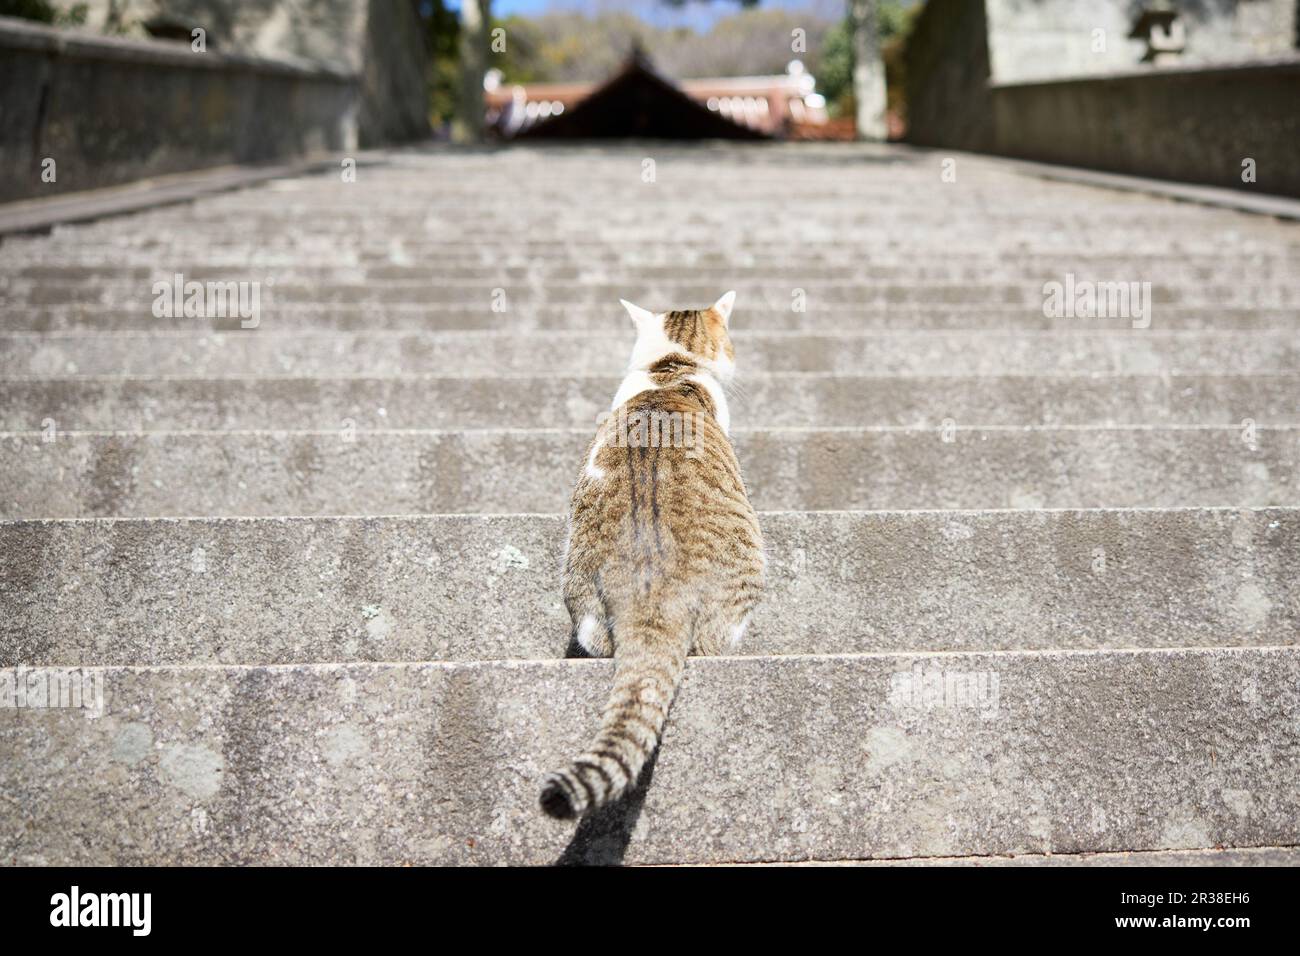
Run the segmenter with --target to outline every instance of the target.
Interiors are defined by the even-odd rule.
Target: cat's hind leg
[[[737,653],[749,622],[752,605],[741,607],[731,606],[706,614],[702,613],[697,620],[692,654],[702,656],[713,656],[733,654]]]
[[[589,656],[594,657],[610,657],[614,653],[607,610],[595,581],[584,581],[577,575],[567,578],[565,584],[565,603],[571,618],[571,634],[567,657]]]

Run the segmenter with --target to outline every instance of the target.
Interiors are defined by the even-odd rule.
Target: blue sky
[[[493,16],[505,16],[513,14],[533,15],[555,9],[578,10],[589,13],[597,13],[603,10],[622,10],[637,13],[642,19],[661,27],[686,26],[705,31],[718,19],[741,10],[740,5],[732,0],[691,0],[683,8],[676,8],[658,0],[492,0]],[[842,0],[759,0],[762,7],[814,10],[834,18],[847,4]],[[459,9],[458,0],[448,0],[448,8]]]

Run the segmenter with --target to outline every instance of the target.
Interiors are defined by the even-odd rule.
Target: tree
[[[87,16],[87,3],[76,3],[66,10],[56,6],[51,0],[0,0],[0,15],[37,21],[58,26],[74,26],[84,24]]]
[[[853,42],[854,34],[851,18],[847,15],[826,32],[820,46],[820,58],[815,71],[819,91],[825,96],[833,116],[854,115],[853,80],[854,58]],[[905,42],[913,21],[921,8],[920,4],[908,6],[898,0],[877,0],[879,47],[885,68],[888,110],[900,117],[905,116],[903,61]]]
[[[449,128],[459,109],[459,25],[456,13],[447,9],[444,0],[414,0],[418,15],[423,23],[425,46],[428,56],[428,77],[430,118],[433,125],[440,129]]]
[[[860,140],[882,141],[887,138],[886,108],[887,104],[885,70],[881,55],[877,0],[848,0],[848,20],[851,33],[853,60],[852,80],[856,112],[855,116],[857,136]],[[663,0],[671,6],[682,6],[687,0]],[[759,0],[740,0],[742,6],[754,6]]]
[[[490,38],[491,0],[462,0],[459,50],[461,66],[457,116],[453,126],[453,138],[460,142],[477,143],[483,141],[485,116],[483,80],[487,69]]]
[[[853,33],[853,88],[856,107],[856,130],[858,140],[882,141],[887,138],[885,72],[880,47],[876,0],[850,0],[850,17]]]

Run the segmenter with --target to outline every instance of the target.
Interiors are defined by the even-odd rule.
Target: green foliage
[[[851,21],[847,17],[828,30],[822,47],[820,67],[816,72],[819,91],[827,98],[833,116],[851,115],[853,111],[852,78],[854,59]],[[879,37],[886,70],[886,79],[890,108],[902,111],[902,49],[915,17],[923,5],[919,4],[908,6],[897,0],[881,0],[877,5]]]
[[[851,97],[853,64],[852,33],[847,17],[829,29],[822,45],[820,69],[815,74],[819,90],[826,98],[833,116],[844,112],[847,98]]]
[[[459,22],[456,14],[448,10],[443,0],[418,0],[417,11],[424,25],[426,49],[428,53],[428,80],[431,122],[436,128],[448,123],[454,118],[459,80],[458,66]]]
[[[64,5],[56,4],[50,0],[0,0],[0,16],[16,17],[59,26],[71,26],[84,24],[87,16],[87,3],[77,3]]]

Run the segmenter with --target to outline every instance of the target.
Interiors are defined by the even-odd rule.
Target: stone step
[[[1072,259],[1084,248],[1096,259],[1120,260],[1128,250],[1130,268],[1137,263],[1169,263],[1168,233],[1141,231],[1119,240],[1108,233],[1044,242],[1037,228],[1003,234],[948,226],[919,231],[896,228],[895,224],[821,225],[812,230],[792,233],[789,223],[759,231],[747,240],[720,241],[714,237],[688,244],[677,235],[647,235],[636,228],[610,230],[594,235],[577,227],[553,230],[563,248],[491,235],[458,235],[443,222],[431,223],[425,231],[395,230],[377,219],[374,225],[302,236],[289,221],[267,227],[260,237],[243,224],[222,235],[209,230],[190,240],[166,235],[171,226],[132,220],[100,238],[79,234],[44,248],[54,261],[109,262],[114,248],[130,262],[153,254],[155,269],[231,254],[251,263],[272,262],[296,252],[298,260],[347,264],[362,256],[404,264],[423,261],[435,264],[444,254],[484,264],[528,264],[545,261],[587,263],[666,262],[676,251],[688,265],[823,262],[852,264],[851,250],[864,263],[901,259],[942,264],[950,252],[960,258],[977,258],[995,251],[1009,257],[1026,256]],[[1182,251],[1193,260],[1210,258],[1218,247],[1225,262],[1251,258],[1265,264],[1291,262],[1300,255],[1300,244],[1284,235],[1260,235],[1236,244],[1211,240],[1187,244]],[[19,248],[15,264],[40,258]],[[1188,222],[1174,228],[1204,228]],[[644,207],[644,212],[660,213],[658,207]],[[882,229],[892,231],[887,240],[881,238]],[[533,233],[553,231],[542,226]],[[502,228],[520,228],[511,222]]]
[[[0,864],[134,864],[547,863],[558,862],[688,863],[1212,849],[1300,844],[1300,728],[1300,650],[1292,648],[691,659],[644,795],[575,827],[545,818],[537,807],[538,781],[589,742],[612,678],[610,661],[105,669],[77,676],[103,692],[104,714],[95,720],[74,709],[30,709],[0,723],[0,758],[6,768],[6,801],[0,801]]]
[[[1300,242],[1294,226],[1256,216],[1037,180],[987,157],[960,156],[960,182],[939,185],[940,154],[855,146],[742,149],[635,146],[397,156],[344,185],[335,173],[297,179],[3,242],[0,355],[0,492],[0,665],[88,667],[105,691],[106,715],[0,706],[0,863],[717,863],[924,858],[961,862],[1079,858],[1288,862],[1300,840],[1300,625],[1300,362]],[[565,500],[598,412],[607,406],[629,347],[620,296],[654,307],[699,305],[736,286],[742,392],[732,402],[738,445],[768,542],[770,590],[739,657],[691,661],[647,797],[574,829],[543,818],[536,805],[539,780],[589,741],[612,675],[609,661],[561,661],[570,633],[560,596]],[[270,282],[254,330],[235,318],[154,318],[152,284],[158,272]],[[1043,282],[1079,279],[1152,282],[1151,321],[1044,317]],[[656,183],[639,180],[645,155],[659,163]],[[508,312],[491,311],[496,287],[507,291]]]
[[[570,623],[559,592],[566,521],[562,515],[361,518],[0,521],[0,665],[93,665],[279,664],[295,662],[473,660],[560,657],[568,644]],[[769,556],[769,589],[739,653],[757,655],[914,651],[1277,645],[1295,643],[1300,630],[1300,508],[1252,509],[765,513],[760,515]]]
[[[603,334],[626,329],[626,314],[614,300],[598,306],[524,306],[515,302],[506,313],[493,312],[487,300],[477,305],[278,305],[246,320],[237,314],[222,316],[156,318],[148,307],[131,309],[95,304],[7,308],[0,310],[0,332],[125,331],[188,333],[211,331],[298,332],[402,330],[422,332],[476,330],[590,330]],[[736,328],[757,331],[858,332],[876,330],[991,332],[1049,330],[1073,333],[1092,331],[1143,333],[1152,330],[1203,330],[1210,331],[1263,330],[1295,331],[1298,325],[1296,309],[1163,306],[1151,313],[1149,329],[1136,328],[1147,321],[1121,317],[1088,318],[1045,316],[1041,307],[1008,306],[991,308],[948,305],[834,306],[810,301],[807,311],[792,311],[789,296],[774,308],[751,303],[735,316]]]
[[[789,232],[807,231],[826,223],[878,224],[889,219],[898,232],[949,228],[1006,236],[1009,229],[1035,226],[1043,239],[1057,238],[1044,224],[1054,219],[1055,233],[1114,235],[1117,229],[1151,240],[1169,225],[1198,224],[1211,230],[1250,222],[1238,213],[1124,195],[1109,189],[1084,189],[1068,198],[1062,190],[1029,191],[1011,204],[997,190],[936,182],[934,174],[900,179],[903,189],[887,190],[878,183],[822,187],[793,183],[791,176],[735,175],[711,178],[691,169],[689,179],[668,176],[655,183],[641,183],[637,163],[622,166],[611,175],[546,177],[543,184],[525,175],[482,180],[471,190],[456,190],[440,176],[421,181],[377,174],[365,184],[320,178],[293,192],[265,186],[203,198],[189,206],[159,206],[134,218],[194,235],[236,233],[238,225],[279,227],[319,215],[320,232],[377,231],[382,223],[396,230],[420,231],[432,221],[446,226],[431,238],[492,233],[487,224],[551,222],[559,229],[587,227],[587,240],[603,231],[639,227],[646,236],[675,237],[687,244],[725,241],[742,232],[747,236],[785,226]],[[658,222],[637,217],[650,206],[672,213]],[[1284,232],[1265,219],[1258,219],[1256,232]],[[954,208],[971,211],[978,206],[982,217],[951,215]],[[726,224],[731,230],[710,235],[700,227]],[[782,192],[779,203],[763,193],[765,184]],[[1167,247],[1192,237],[1165,235]],[[520,231],[515,237],[537,240],[537,231]],[[816,174],[816,164],[807,164],[796,174]],[[98,233],[112,232],[111,220],[99,223]],[[197,211],[206,230],[198,230],[190,210]],[[727,220],[739,212],[747,216],[743,224]],[[791,206],[799,207],[804,216],[791,215]],[[876,241],[884,243],[892,236],[877,234]]]
[[[936,305],[1023,308],[1042,315],[1047,299],[1044,283],[1065,281],[1062,275],[984,282],[840,282],[793,277],[786,282],[721,279],[709,282],[668,277],[654,284],[638,274],[625,281],[555,282],[538,277],[507,283],[497,277],[466,281],[427,278],[417,281],[331,283],[279,281],[274,275],[252,274],[238,281],[258,284],[258,307],[270,315],[279,307],[297,305],[476,305],[500,312],[548,305],[566,307],[607,307],[625,298],[654,309],[704,308],[730,287],[738,291],[738,321],[749,307],[790,308],[795,301],[829,307]],[[1300,306],[1300,286],[1277,284],[1152,283],[1148,289],[1133,290],[1134,277],[1120,281],[1122,298],[1099,295],[1097,308],[1132,319],[1153,319],[1167,305],[1241,307],[1281,309]],[[147,280],[95,284],[24,281],[11,283],[4,293],[7,306],[68,306],[98,304],[151,314],[159,295]],[[180,300],[183,293],[168,292],[165,301]],[[240,293],[251,300],[251,290]]]
[[[1224,258],[1195,262],[1155,257],[1063,257],[1003,256],[926,259],[862,260],[856,255],[827,253],[818,257],[788,256],[775,263],[766,255],[699,250],[688,263],[679,251],[614,253],[558,251],[546,256],[490,248],[479,252],[421,246],[412,249],[404,240],[390,240],[388,247],[319,262],[298,253],[250,259],[225,254],[175,261],[160,268],[157,253],[137,253],[124,261],[95,263],[96,252],[71,251],[74,260],[55,264],[15,259],[0,265],[0,289],[30,289],[37,283],[82,288],[85,300],[97,300],[100,286],[172,280],[177,273],[199,281],[245,281],[271,273],[280,281],[334,283],[380,282],[433,283],[497,280],[569,283],[621,275],[634,282],[679,281],[687,268],[694,282],[723,285],[749,277],[751,282],[786,278],[793,285],[814,280],[849,282],[962,282],[981,283],[1063,280],[1068,272],[1078,279],[1134,281],[1135,276],[1161,286],[1189,282],[1285,285],[1292,282],[1300,263],[1287,258]]]
[[[202,239],[235,240],[265,233],[300,239],[293,226],[311,220],[313,237],[390,234],[420,236],[445,242],[460,238],[511,243],[525,237],[535,240],[544,229],[592,241],[608,236],[695,245],[805,237],[831,239],[837,226],[882,247],[919,234],[981,235],[1007,247],[1034,240],[1047,244],[1061,238],[1076,238],[1083,247],[1094,237],[1116,242],[1125,237],[1140,247],[1177,239],[1180,245],[1201,249],[1205,238],[1220,232],[1229,248],[1243,241],[1230,233],[1245,217],[1237,214],[1114,199],[1115,192],[1088,190],[1087,197],[1107,197],[1113,201],[1061,203],[1059,193],[1008,206],[1004,198],[973,190],[927,189],[934,201],[914,202],[915,189],[907,197],[793,189],[787,180],[773,187],[783,193],[777,206],[770,196],[753,196],[763,188],[748,176],[741,194],[714,184],[657,183],[643,186],[624,176],[613,190],[576,182],[554,181],[541,200],[505,183],[467,195],[448,194],[428,183],[407,195],[401,208],[382,194],[405,188],[397,184],[357,190],[338,183],[307,196],[285,197],[267,189],[197,203],[178,212],[150,212],[135,222]],[[101,236],[123,232],[122,224],[110,222],[96,231]],[[1257,234],[1286,234],[1260,219]],[[1172,232],[1200,226],[1202,237]],[[657,221],[644,215],[650,208],[662,213]]]
[[[257,329],[256,334],[184,332],[0,334],[0,378],[70,376],[312,377],[363,374],[375,377],[437,373],[480,376],[546,371],[557,376],[618,373],[627,363],[633,337],[628,329],[598,333],[580,330],[451,332],[279,332]],[[1290,330],[1073,332],[1062,331],[789,332],[738,330],[733,337],[745,377],[772,372],[833,372],[845,374],[953,376],[1002,375],[1012,368],[1020,374],[1193,372],[1246,374],[1300,372],[1300,328]]]
[[[1016,855],[925,857],[914,857],[887,859],[847,859],[788,862],[729,863],[736,866],[757,867],[775,866],[894,867],[940,866],[949,867],[1181,867],[1192,868],[1217,867],[1300,867],[1300,847],[1269,847],[1265,846],[1176,850],[1119,851],[1095,853],[1032,853]],[[702,865],[728,865],[714,863]]]
[[[50,442],[40,433],[0,434],[6,465],[0,473],[0,518],[27,518],[564,512],[594,429],[546,431],[499,431],[54,433]],[[737,430],[735,442],[752,502],[761,510],[867,510],[1300,505],[1300,428],[1227,427],[1164,428],[834,429]]]
[[[337,431],[344,429],[593,428],[615,393],[619,378],[552,377],[235,379],[139,378],[0,380],[0,431],[299,429]],[[1300,424],[1300,375],[1196,375],[900,377],[783,373],[743,379],[743,389],[730,405],[735,427],[841,426],[972,427],[999,425],[1241,425],[1245,422],[1274,426]]]
[[[422,181],[371,178],[367,184],[348,184],[322,179],[296,195],[267,186],[209,197],[188,205],[160,206],[137,214],[70,227],[102,240],[136,224],[162,228],[161,236],[194,241],[205,237],[238,238],[241,225],[283,238],[309,242],[314,235],[394,233],[422,235],[430,242],[449,242],[465,237],[495,238],[504,243],[541,243],[546,237],[535,228],[492,232],[503,223],[534,226],[542,222],[591,244],[604,234],[643,235],[655,241],[677,239],[684,247],[778,240],[783,227],[787,235],[834,239],[829,227],[840,226],[864,232],[870,226],[889,226],[871,233],[872,244],[886,246],[905,236],[928,232],[981,233],[1008,246],[1018,243],[1024,233],[1046,245],[1066,239],[1096,237],[1153,246],[1163,238],[1165,252],[1199,248],[1218,235],[1229,250],[1265,236],[1292,239],[1285,222],[1228,211],[1122,194],[1114,190],[1086,188],[1069,198],[1059,189],[1027,194],[1014,204],[993,190],[914,180],[892,193],[869,184],[828,189],[792,183],[791,175],[818,174],[817,166],[806,166],[783,178],[766,180],[781,199],[762,194],[764,177],[731,173],[732,183],[691,172],[696,184],[679,178],[643,185],[634,166],[624,166],[614,176],[587,181],[558,177],[543,191],[505,177],[465,193],[447,185],[442,170]],[[1166,229],[1199,226],[1201,232],[1168,233]],[[651,208],[665,211],[660,221],[643,216]],[[299,225],[309,219],[314,227],[309,234]]]
[[[343,183],[339,177],[326,175],[301,179],[286,189],[286,181],[200,198],[195,204],[203,213],[225,213],[231,220],[244,215],[263,222],[315,212],[335,214],[333,221],[369,223],[380,217],[397,224],[419,223],[429,218],[480,210],[493,218],[516,214],[527,220],[550,211],[555,222],[580,222],[584,213],[607,213],[593,225],[633,220],[636,205],[657,204],[689,218],[689,224],[721,222],[732,208],[752,212],[751,220],[768,223],[785,219],[797,228],[801,225],[783,204],[773,202],[770,192],[780,189],[785,203],[805,202],[814,217],[870,220],[903,207],[917,216],[898,225],[944,222],[943,213],[955,205],[984,206],[985,224],[1034,220],[1055,215],[1070,228],[1104,230],[1104,224],[1079,220],[1086,211],[1113,213],[1127,221],[1146,222],[1151,228],[1198,219],[1213,225],[1232,221],[1231,214],[1142,197],[1136,201],[1113,189],[1036,188],[1031,178],[1017,175],[979,183],[937,183],[938,159],[891,173],[889,185],[876,181],[797,182],[793,177],[826,171],[815,162],[797,163],[794,172],[763,169],[721,165],[710,174],[694,162],[675,167],[681,172],[644,183],[640,157],[614,166],[557,168],[546,160],[547,172],[540,176],[521,169],[484,176],[480,169],[463,169],[476,180],[464,189],[447,179],[451,167],[427,165],[423,175],[397,176],[389,170],[367,169],[365,182]],[[194,224],[180,212],[161,205],[146,214],[161,222]],[[1021,186],[1014,204],[1006,202],[1005,185],[1013,181]],[[576,205],[555,202],[562,191],[578,195],[584,202]],[[480,224],[473,218],[459,218],[458,227],[470,232]],[[682,237],[700,240],[699,230],[681,230]],[[948,222],[976,227],[983,223],[949,218]],[[643,222],[647,230],[662,230],[665,223]],[[709,206],[697,206],[706,199],[715,201]],[[445,175],[429,177],[431,168]]]
[[[1187,271],[1201,276],[1239,275],[1290,279],[1300,254],[1300,243],[1287,243],[1286,232],[1267,242],[1262,235],[1244,243],[1179,248],[1176,252],[1149,237],[1133,236],[1123,248],[1111,242],[1065,248],[1035,241],[1002,243],[987,235],[978,244],[946,245],[938,253],[932,238],[903,245],[895,235],[889,241],[846,244],[842,239],[805,237],[792,247],[789,239],[735,238],[725,244],[689,241],[612,243],[580,236],[567,237],[563,245],[502,236],[489,240],[440,239],[429,234],[403,235],[363,230],[325,242],[298,235],[270,234],[251,245],[246,232],[219,240],[208,232],[193,239],[158,232],[159,226],[134,219],[112,236],[96,236],[89,225],[36,240],[9,237],[0,277],[77,280],[93,277],[169,278],[176,271],[199,274],[209,267],[319,269],[327,279],[332,269],[365,267],[411,271],[417,279],[444,270],[490,266],[540,269],[644,266],[682,269],[785,269],[850,268],[855,276],[907,275],[950,269],[957,275],[979,277],[1011,271],[1103,273]]]

